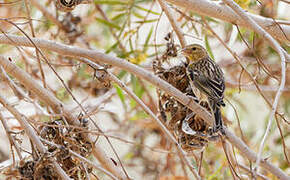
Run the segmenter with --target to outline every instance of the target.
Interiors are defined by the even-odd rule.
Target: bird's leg
[[[219,130],[220,131],[222,135],[226,135],[225,130],[223,125],[222,125]]]
[[[222,120],[221,119],[217,120],[216,118],[215,123],[213,128],[213,132],[216,133],[220,131],[222,134],[223,135],[225,135],[225,132],[223,127]],[[217,113],[219,112],[215,112],[213,113]],[[219,111],[221,110],[216,110]]]

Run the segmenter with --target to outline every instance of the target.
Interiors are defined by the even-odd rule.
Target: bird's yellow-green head
[[[190,44],[192,45],[188,45],[184,48],[182,50],[183,55],[188,58],[189,61],[194,62],[204,58],[208,57],[208,54],[205,48],[202,46],[198,44]]]

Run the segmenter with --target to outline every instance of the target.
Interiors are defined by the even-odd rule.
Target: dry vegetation
[[[289,67],[290,57],[290,12],[290,2],[286,0],[281,1],[267,0],[224,0],[220,1],[198,0],[187,1],[183,0],[124,0],[120,1],[108,0],[2,0],[0,4],[0,118],[2,126],[0,133],[0,179],[158,179],[162,180],[193,179],[289,179],[290,167],[290,71]],[[225,74],[226,86],[225,98],[226,106],[222,111],[223,119],[226,125],[225,135],[211,134],[212,118],[206,101],[201,98],[198,92],[191,92],[185,71],[186,61],[180,53],[180,49],[189,43],[199,43],[205,46],[213,60],[218,62]]]

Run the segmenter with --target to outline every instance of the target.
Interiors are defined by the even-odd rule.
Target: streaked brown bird
[[[182,52],[187,59],[189,63],[187,67],[187,75],[190,80],[191,88],[196,88],[202,93],[206,95],[215,119],[213,129],[213,133],[220,131],[222,132],[223,124],[220,108],[225,105],[224,100],[223,102],[225,87],[224,76],[222,71],[220,67],[210,58],[205,48],[198,44],[193,44],[185,47]]]

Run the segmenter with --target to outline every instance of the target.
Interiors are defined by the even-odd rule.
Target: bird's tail
[[[214,100],[209,100],[209,101],[212,111],[213,114],[215,119],[214,123],[213,132],[217,132],[221,130],[222,130],[223,126],[223,124],[220,108],[220,103],[219,103]]]

